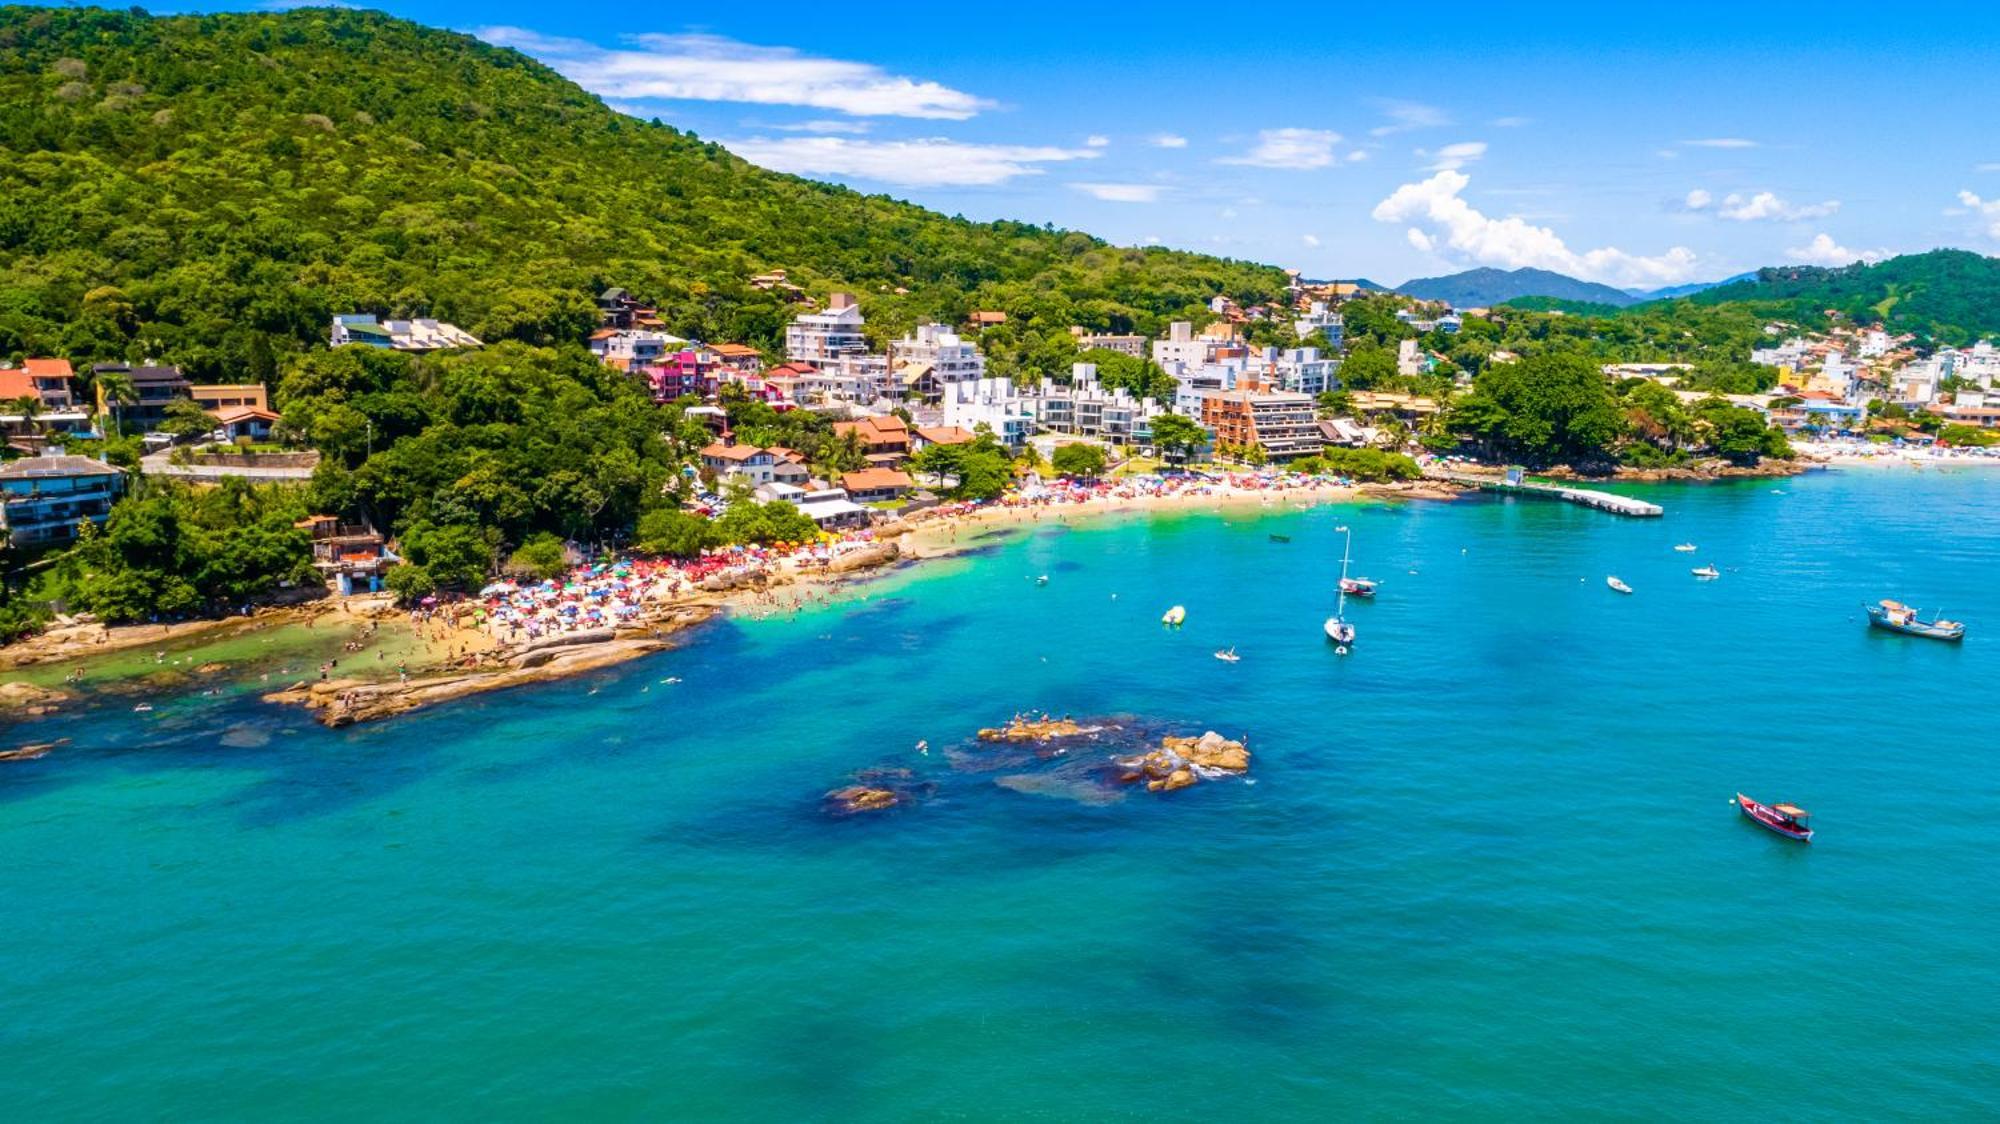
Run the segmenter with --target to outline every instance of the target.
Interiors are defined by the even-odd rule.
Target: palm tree
[[[118,406],[122,403],[128,404],[137,401],[137,389],[129,373],[123,371],[107,370],[98,372],[95,377],[95,384],[101,401],[109,404],[112,412],[114,431],[122,432],[122,423],[119,418]]]
[[[43,405],[39,396],[31,394],[11,399],[8,403],[9,412],[19,414],[22,419],[22,436],[37,434],[41,429],[38,418]]]

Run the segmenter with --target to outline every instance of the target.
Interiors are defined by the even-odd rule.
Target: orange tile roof
[[[28,358],[23,361],[23,367],[30,376],[43,378],[56,377],[70,378],[75,374],[69,360],[57,358]]]
[[[35,397],[39,399],[39,393],[27,371],[15,369],[0,369],[0,399],[9,399],[25,397]]]
[[[766,451],[756,446],[715,442],[701,449],[701,456],[736,461],[744,461]]]
[[[935,444],[951,445],[971,442],[976,440],[976,434],[961,427],[945,426],[936,427],[918,427],[915,434],[923,440]]]
[[[872,468],[843,474],[841,480],[843,487],[849,491],[872,491],[893,488],[909,488],[914,484],[908,475],[900,471],[883,468]]]
[[[251,406],[237,406],[221,409],[212,413],[219,423],[226,425],[246,420],[257,419],[273,422],[281,420],[281,415],[271,411]]]
[[[709,345],[711,350],[719,356],[726,358],[741,358],[754,357],[761,354],[759,349],[748,345],[729,343],[722,343]]]

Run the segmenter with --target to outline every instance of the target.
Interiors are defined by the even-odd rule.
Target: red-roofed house
[[[281,420],[280,415],[269,410],[251,406],[233,406],[211,411],[227,440],[233,442],[242,438],[264,440],[270,436],[272,426]]]
[[[897,415],[868,416],[855,421],[834,423],[834,432],[842,437],[852,433],[859,440],[864,454],[873,457],[881,456],[899,459],[908,455],[911,450],[910,430],[907,424]]]
[[[977,436],[974,432],[957,426],[921,426],[915,428],[912,434],[912,451],[918,451],[934,445],[950,445],[967,444],[976,440]]]
[[[9,385],[5,397],[20,397],[31,393],[40,398],[45,408],[53,410],[68,410],[76,405],[72,387],[73,370],[68,360],[56,358],[26,358],[19,374],[25,377],[27,388],[23,389]],[[0,372],[0,379],[7,379],[14,372]]]
[[[774,469],[777,459],[770,451],[756,446],[717,442],[704,447],[700,453],[703,466],[718,477],[739,476],[749,480],[754,485],[771,483],[774,478]]]
[[[879,468],[870,469],[842,474],[841,485],[855,502],[864,503],[888,501],[899,499],[911,489],[913,482],[907,474],[893,469]]]

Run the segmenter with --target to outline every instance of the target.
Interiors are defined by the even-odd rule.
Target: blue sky
[[[533,4],[495,0],[486,4],[388,3],[389,12],[525,49],[622,108],[717,140],[760,164],[878,191],[977,219],[1012,218],[1086,230],[1123,244],[1156,243],[1297,267],[1310,276],[1399,280],[1482,265],[1544,267],[1626,287],[1715,279],[1765,264],[1841,262],[1949,245],[2000,253],[1999,5],[1683,4],[1642,13],[1636,5],[1376,5],[1300,6],[1008,4]]]

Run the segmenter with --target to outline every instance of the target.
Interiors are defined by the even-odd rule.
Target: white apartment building
[[[984,361],[976,346],[965,341],[945,325],[933,323],[918,326],[914,335],[891,343],[888,368],[896,372],[905,389],[914,389],[920,381],[924,398],[931,398],[944,385],[983,379],[985,374]]]
[[[1046,378],[1026,402],[1041,429],[1048,432],[1098,438],[1121,444],[1133,442],[1134,435],[1162,411],[1160,404],[1152,398],[1136,398],[1124,387],[1106,389],[1099,383],[1096,364],[1081,362],[1072,365],[1072,379],[1068,386]]]
[[[974,380],[946,384],[941,388],[942,425],[972,431],[982,424],[989,427],[994,436],[1011,450],[1018,450],[1025,446],[1035,427],[1035,414],[1026,399],[1007,378],[981,378]]]
[[[1298,338],[1303,340],[1316,332],[1323,332],[1331,347],[1337,349],[1342,345],[1343,319],[1340,313],[1331,310],[1326,301],[1312,301],[1305,315],[1294,322]]]
[[[1802,368],[1811,358],[1811,346],[1806,339],[1795,337],[1774,348],[1758,348],[1751,350],[1750,363],[1769,366],[1795,372]]]
[[[862,331],[864,319],[852,293],[833,293],[825,311],[800,314],[786,330],[787,359],[818,365],[842,356],[867,353],[867,343]]]

